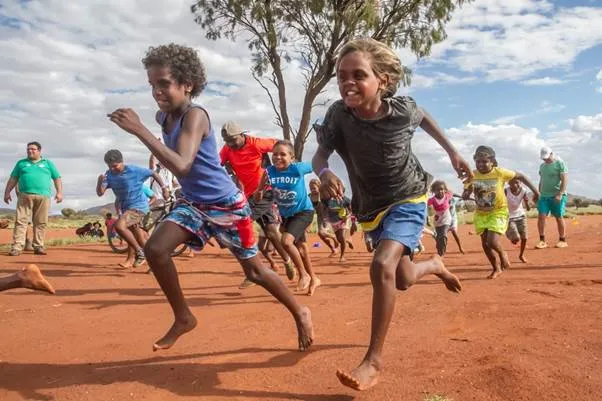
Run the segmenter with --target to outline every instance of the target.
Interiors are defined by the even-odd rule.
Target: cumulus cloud
[[[63,176],[66,197],[62,207],[86,208],[105,201],[97,198],[94,192],[95,176],[106,169],[102,160],[103,153],[110,148],[121,148],[128,162],[143,165],[148,161],[148,151],[135,139],[107,121],[106,113],[124,105],[135,109],[149,129],[159,136],[159,129],[154,120],[155,105],[140,61],[149,46],[172,42],[185,44],[196,48],[205,63],[209,79],[208,88],[197,101],[209,109],[212,125],[218,128],[227,120],[234,119],[254,134],[281,137],[280,129],[274,125],[274,114],[264,92],[250,76],[250,56],[245,41],[207,41],[200,27],[194,23],[189,10],[190,0],[173,0],[166,2],[155,0],[92,0],[84,2],[67,2],[59,0],[32,0],[24,2],[3,2],[0,11],[0,81],[0,185],[4,185],[15,162],[25,156],[25,144],[32,140],[41,141],[44,155],[56,162]],[[400,89],[400,93],[443,85],[469,85],[485,80],[510,79],[524,80],[547,68],[568,66],[580,52],[602,42],[602,9],[593,7],[560,8],[547,1],[523,0],[504,1],[478,0],[461,8],[454,16],[448,28],[448,40],[435,47],[431,58],[419,64],[409,50],[399,49],[403,62],[415,69],[413,87]],[[486,125],[469,123],[449,130],[467,156],[478,140],[493,140],[503,151],[506,138],[514,147],[526,140],[530,145],[539,144],[545,138],[538,132],[515,125],[522,116],[510,116]],[[303,99],[303,78],[296,63],[285,66],[289,106],[293,122],[297,124]],[[436,174],[444,174],[450,167],[434,142],[417,133],[416,148]],[[599,132],[586,116],[578,116],[569,137],[593,127],[588,133],[593,139]],[[329,103],[339,97],[336,86],[332,83],[320,98]],[[316,146],[312,135],[304,153],[308,159]],[[539,104],[533,110],[553,109],[559,105]],[[324,107],[316,107],[312,120],[324,114]],[[340,159],[333,164],[341,170]],[[61,209],[53,204],[53,212]]]
[[[595,77],[597,81],[600,86],[597,89],[598,92],[602,93],[602,68],[596,75]]]
[[[545,77],[541,78],[530,79],[522,81],[521,80],[521,84],[527,86],[543,86],[560,85],[566,83],[567,81],[561,79],[548,77]]]

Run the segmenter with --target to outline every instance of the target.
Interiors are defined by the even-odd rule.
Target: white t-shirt
[[[510,219],[515,219],[523,217],[526,213],[523,204],[523,200],[526,194],[525,188],[521,188],[518,194],[514,195],[511,191],[509,187],[507,187],[505,192],[506,194],[508,204],[509,216]]]

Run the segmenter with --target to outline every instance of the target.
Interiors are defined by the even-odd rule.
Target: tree
[[[73,217],[76,213],[76,212],[74,209],[70,208],[63,208],[61,211],[61,213],[64,217],[69,219],[69,218]]]
[[[575,198],[573,201],[573,202],[575,209],[577,209],[582,206],[582,199],[580,198]]]
[[[445,39],[446,35],[444,28],[455,8],[470,0],[251,0],[197,0],[191,7],[195,22],[200,25],[208,39],[215,40],[222,37],[232,40],[242,37],[247,41],[252,58],[252,76],[266,92],[275,113],[275,123],[282,128],[284,138],[294,142],[296,159],[301,160],[305,143],[310,133],[311,114],[317,98],[334,75],[336,50],[343,44],[356,36],[371,37],[394,47],[408,47],[419,57],[429,55],[432,45]],[[293,129],[287,103],[284,69],[293,60],[297,60],[303,73],[305,89],[301,114],[297,128]],[[410,82],[410,70],[405,68],[404,86]]]

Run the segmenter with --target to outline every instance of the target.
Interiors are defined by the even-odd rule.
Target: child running
[[[520,248],[519,259],[524,263],[528,262],[524,255],[528,238],[528,233],[526,211],[530,210],[528,198],[526,191],[521,185],[519,180],[515,178],[509,181],[509,186],[505,188],[505,194],[507,199],[509,212],[509,223],[506,232],[507,238],[515,245],[520,242]]]
[[[416,248],[425,223],[428,185],[431,178],[423,169],[411,149],[411,140],[417,127],[421,127],[447,151],[453,167],[461,178],[467,178],[471,170],[433,119],[409,97],[394,97],[403,74],[399,57],[387,45],[371,39],[352,40],[341,48],[336,61],[336,71],[341,99],[330,107],[321,126],[315,126],[319,145],[313,160],[313,168],[321,180],[321,193],[327,197],[343,197],[343,183],[328,167],[328,159],[334,150],[340,155],[346,166],[353,195],[352,208],[359,222],[375,248],[370,270],[373,292],[371,338],[367,352],[360,364],[351,371],[338,370],[337,375],[342,384],[357,390],[365,390],[377,384],[383,366],[382,351],[395,304],[395,289],[406,290],[426,274],[436,274],[451,292],[461,292],[460,280],[446,269],[439,255],[420,263],[412,262],[412,251]]]
[[[492,267],[492,273],[487,277],[494,280],[505,270],[511,267],[506,252],[503,248],[499,237],[505,234],[508,226],[508,206],[504,190],[505,183],[513,179],[523,182],[533,192],[535,201],[539,196],[539,192],[527,177],[518,172],[513,171],[498,167],[495,152],[490,146],[478,146],[474,155],[476,167],[473,178],[466,182],[463,196],[466,200],[473,192],[476,205],[476,210],[473,217],[476,234],[481,236],[482,247]],[[500,260],[499,266],[496,260],[496,252]]]
[[[306,190],[304,176],[312,172],[311,164],[307,162],[294,162],[294,149],[291,142],[283,140],[278,140],[272,150],[272,165],[267,168],[259,186],[260,190],[256,191],[256,201],[261,200],[264,188],[268,185],[272,187],[275,201],[278,207],[282,221],[281,229],[283,233],[281,239],[283,247],[291,258],[299,273],[299,277],[297,291],[307,291],[307,295],[312,296],[321,282],[313,271],[305,234],[306,229],[313,223],[314,210]]]
[[[310,180],[309,185],[310,192],[309,197],[316,213],[317,219],[317,230],[319,238],[323,241],[330,250],[330,257],[336,255],[336,249],[338,246],[338,242],[335,236],[330,231],[331,227],[326,218],[323,206],[321,202],[319,189],[320,187],[320,180],[315,178]]]
[[[309,308],[300,305],[276,273],[264,267],[260,261],[253,231],[251,212],[245,197],[232,181],[220,163],[217,150],[216,138],[207,111],[199,105],[192,104],[191,99],[199,95],[207,84],[204,66],[193,48],[173,44],[150,47],[142,61],[147,73],[153,96],[160,108],[155,117],[162,129],[164,143],[157,141],[151,132],[144,126],[135,112],[130,109],[118,109],[108,115],[109,119],[129,133],[135,135],[156,157],[160,163],[174,173],[180,182],[182,195],[177,204],[164,221],[160,223],[147,242],[145,249],[148,263],[167,298],[173,311],[175,320],[168,332],[152,346],[155,351],[172,347],[179,337],[195,328],[198,322],[185,301],[171,253],[178,245],[188,242],[201,248],[214,236],[220,244],[226,246],[238,260],[250,280],[264,287],[290,311],[294,318],[298,333],[298,346],[300,351],[308,350],[313,341],[313,330]]]
[[[431,191],[434,195],[428,201],[428,206],[434,210],[434,223],[436,234],[435,238],[438,256],[444,256],[447,249],[447,237],[448,231],[452,231],[461,252],[464,253],[462,248],[456,231],[457,227],[457,217],[455,209],[455,199],[456,195],[449,191],[445,182],[438,180],[431,183]],[[454,201],[454,207],[452,215],[452,201]],[[453,232],[451,227],[454,227]]]
[[[123,155],[119,150],[111,149],[104,155],[104,160],[109,169],[103,174],[99,175],[96,188],[96,192],[99,197],[103,196],[107,189],[112,189],[115,195],[115,207],[122,212],[114,226],[117,232],[128,244],[133,251],[134,259],[130,259],[130,253],[125,262],[118,264],[123,267],[138,267],[146,260],[143,250],[147,237],[142,227],[143,220],[149,209],[149,203],[144,191],[144,183],[149,177],[153,177],[162,187],[165,194],[167,193],[166,188],[160,176],[151,170],[124,163]]]
[[[335,198],[333,197],[321,200],[326,212],[326,219],[331,226],[335,233],[337,240],[340,245],[340,253],[339,262],[345,262],[345,252],[347,244],[353,250],[353,245],[351,241],[348,240],[348,235],[351,228],[351,202],[349,198],[345,196],[341,198]]]

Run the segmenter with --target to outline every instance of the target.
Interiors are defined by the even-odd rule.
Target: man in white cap
[[[563,216],[564,216],[567,199],[567,192],[566,192],[568,181],[567,177],[568,169],[566,163],[561,159],[555,155],[550,147],[546,146],[541,148],[540,157],[543,161],[539,170],[540,180],[539,185],[540,197],[537,204],[538,213],[538,228],[540,240],[536,247],[538,249],[548,248],[545,238],[545,227],[546,217],[550,214],[556,219],[559,237],[559,241],[555,246],[559,248],[564,248],[568,246],[566,241],[565,226]]]
[[[262,201],[255,201],[253,195],[259,189],[264,189],[258,187],[265,171],[264,160],[271,151],[278,139],[256,137],[248,135],[237,123],[230,121],[223,125],[221,132],[225,144],[220,152],[221,162],[232,176],[247,198],[253,214],[253,218],[260,226],[264,232],[266,237],[273,245],[284,261],[287,275],[290,280],[294,279],[295,270],[289,257],[280,241],[280,234],[278,230],[278,218],[275,214],[271,191],[265,191]],[[245,279],[239,288],[243,289],[254,285],[251,281]]]

